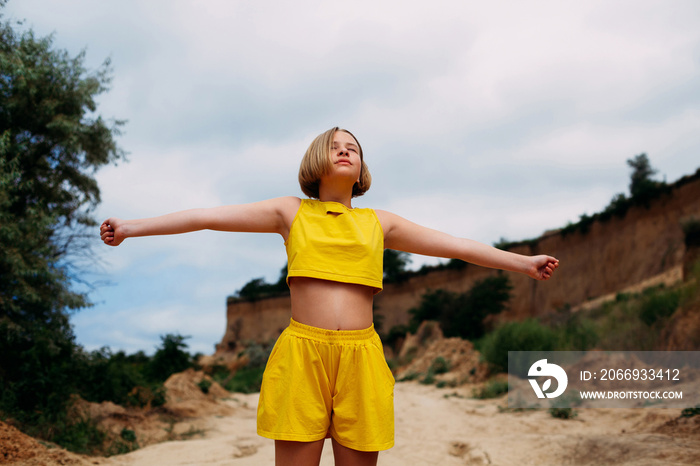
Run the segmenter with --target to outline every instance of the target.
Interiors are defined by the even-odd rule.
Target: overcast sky
[[[700,168],[700,1],[568,1],[328,1],[122,0],[114,3],[89,0],[10,0],[4,11],[5,19],[21,19],[40,36],[55,33],[54,45],[75,54],[86,48],[86,65],[94,71],[109,56],[114,74],[111,90],[99,98],[99,113],[105,117],[129,120],[117,142],[129,153],[128,161],[102,169],[97,175],[103,198],[97,217],[141,218],[189,208],[249,202],[285,195],[302,195],[297,182],[298,164],[313,137],[335,125],[350,129],[360,139],[374,181],[371,190],[353,205],[386,209],[430,227],[486,242],[529,239],[603,209],[616,193],[628,192],[630,170],[625,161],[645,151],[661,178],[671,182]],[[186,334],[191,351],[211,354],[225,332],[226,298],[255,277],[276,281],[286,260],[281,236],[232,233],[199,232],[179,236],[129,239],[119,248],[95,246],[105,266],[90,278],[110,282],[90,294],[95,306],[72,316],[78,342],[90,350],[102,347],[152,353],[165,333]],[[426,261],[415,257],[414,267]]]

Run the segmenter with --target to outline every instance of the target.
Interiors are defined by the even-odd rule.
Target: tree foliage
[[[162,346],[157,350],[152,359],[149,366],[149,373],[151,380],[161,381],[165,381],[169,375],[179,372],[191,367],[191,356],[185,351],[188,346],[185,342],[188,337],[177,335],[167,334],[169,335],[161,336]]]
[[[399,282],[405,280],[408,276],[407,271],[407,267],[411,262],[410,254],[403,251],[399,251],[385,248],[383,258],[383,277],[385,282],[392,283]]]
[[[651,201],[670,191],[671,187],[665,181],[657,181],[652,178],[658,171],[651,166],[649,158],[644,152],[626,161],[631,170],[629,188],[630,194],[629,198],[623,193],[615,194],[608,205],[602,212],[591,215],[582,214],[578,223],[571,223],[560,231],[564,236],[578,231],[583,234],[587,233],[593,223],[599,220],[605,222],[614,217],[622,218],[632,206],[639,206],[650,207]]]
[[[266,298],[282,295],[288,292],[288,287],[286,282],[287,272],[287,264],[281,270],[277,282],[273,283],[267,283],[263,277],[252,279],[241,288],[235,292],[233,296],[228,296],[227,301],[255,301]]]
[[[110,68],[108,60],[97,71],[88,71],[84,65],[84,52],[72,58],[67,52],[53,47],[53,37],[36,37],[32,31],[18,32],[21,24],[4,21],[0,11],[0,385],[2,389],[0,410],[22,419],[34,419],[58,413],[77,383],[74,368],[78,352],[68,318],[69,311],[89,306],[86,294],[75,291],[71,286],[77,277],[77,265],[86,252],[86,228],[96,225],[91,215],[101,196],[94,175],[96,170],[123,157],[114,139],[123,121],[106,121],[97,114],[96,96],[106,91],[110,81]]]
[[[459,337],[474,340],[484,335],[486,331],[484,320],[488,315],[497,314],[504,310],[509,299],[512,287],[507,276],[502,273],[476,282],[470,290],[464,293],[456,293],[444,290],[429,291],[423,295],[419,306],[410,310],[412,317],[408,328],[414,333],[423,320],[434,320],[438,321],[443,332],[446,337]]]
[[[631,197],[642,195],[647,190],[651,187],[656,186],[657,183],[651,177],[656,174],[657,170],[651,167],[651,163],[646,153],[642,153],[632,158],[627,160],[627,164],[632,170],[630,177],[629,189]]]

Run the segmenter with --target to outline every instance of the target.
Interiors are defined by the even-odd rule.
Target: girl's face
[[[332,165],[331,173],[345,177],[352,177],[354,182],[359,181],[361,172],[362,162],[359,151],[359,146],[353,136],[343,131],[336,131],[334,135],[330,154],[330,158]]]

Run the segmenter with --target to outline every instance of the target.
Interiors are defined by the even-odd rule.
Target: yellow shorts
[[[381,342],[373,326],[363,330],[339,331],[316,328],[299,323],[292,319],[289,327],[281,334],[272,351],[264,373],[258,408],[257,433],[263,437],[279,440],[310,442],[324,439],[329,435],[345,447],[363,451],[377,451],[391,448],[394,443],[394,419],[393,398],[394,378],[386,362]]]

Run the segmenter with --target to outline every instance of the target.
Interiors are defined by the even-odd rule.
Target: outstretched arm
[[[207,229],[221,231],[256,232],[279,233],[286,239],[292,221],[300,203],[299,198],[291,197],[282,197],[254,203],[188,210],[173,213],[157,217],[134,220],[124,220],[113,217],[104,221],[100,228],[101,239],[106,245],[117,246],[130,237],[177,234]]]
[[[437,257],[460,259],[477,265],[522,273],[539,280],[546,280],[550,278],[560,263],[556,258],[547,255],[527,256],[498,249],[476,241],[464,238],[458,238],[448,234],[418,225],[390,212],[376,210],[385,235],[385,247],[406,252]]]

